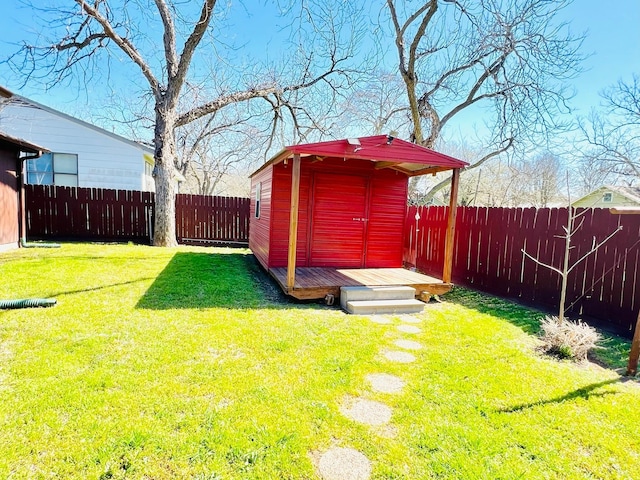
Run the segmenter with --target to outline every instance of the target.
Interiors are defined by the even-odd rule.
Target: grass
[[[59,250],[23,250],[0,254],[0,298],[57,297],[58,305],[48,309],[0,310],[0,478],[263,479],[317,479],[312,457],[334,445],[355,447],[373,461],[373,479],[532,479],[633,478],[640,469],[639,390],[636,382],[622,382],[615,370],[556,361],[536,354],[532,335],[542,314],[505,301],[458,289],[441,304],[430,304],[422,316],[421,333],[411,337],[424,345],[413,364],[390,364],[379,352],[406,336],[390,325],[382,325],[320,305],[286,302],[268,283],[247,251],[197,248],[159,249],[139,246],[66,244]],[[393,431],[356,424],[339,414],[340,401],[348,395],[383,401],[393,408]],[[372,392],[365,382],[366,373],[393,373],[408,382],[400,396]],[[619,340],[600,353],[616,369],[625,343]]]

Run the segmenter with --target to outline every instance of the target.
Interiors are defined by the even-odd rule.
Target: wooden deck
[[[440,279],[401,268],[355,269],[315,268],[296,268],[295,275],[295,284],[292,291],[286,291],[287,268],[271,268],[269,272],[279,284],[285,293],[298,299],[314,299],[325,298],[329,293],[338,300],[341,286],[410,286],[416,289],[417,296],[424,292],[431,294],[442,294],[448,292],[451,288],[451,284],[445,283]]]

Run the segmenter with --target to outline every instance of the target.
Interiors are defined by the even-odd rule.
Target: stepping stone
[[[401,378],[394,375],[386,374],[370,374],[366,376],[367,381],[371,384],[373,390],[382,393],[400,393],[405,385],[405,382]]]
[[[399,347],[402,348],[409,350],[418,350],[423,348],[422,344],[418,342],[413,341],[409,340],[404,340],[400,339],[395,341],[394,344]]]
[[[405,315],[400,315],[398,316],[402,322],[409,323],[417,324],[422,322],[422,319],[419,318],[413,315],[403,314]]]
[[[361,423],[369,425],[383,425],[389,422],[391,418],[392,412],[391,408],[382,403],[361,398],[347,398],[340,408],[341,413],[352,420]]]
[[[411,325],[400,325],[396,328],[400,331],[404,333],[417,334],[421,332],[421,331],[422,330],[415,326]]]
[[[388,360],[400,363],[411,363],[416,360],[415,356],[409,353],[400,351],[387,351],[383,354]]]
[[[389,324],[393,323],[391,319],[382,315],[370,315],[369,317],[374,323],[383,324]]]
[[[324,453],[320,458],[318,465],[319,474],[323,480],[369,480],[372,468],[371,463],[364,455],[356,450],[349,448],[343,448],[335,447]]]

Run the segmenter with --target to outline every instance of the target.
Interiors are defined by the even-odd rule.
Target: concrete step
[[[416,295],[415,289],[407,286],[355,286],[351,287],[341,287],[340,292],[340,299],[342,308],[346,310],[346,306],[349,301],[372,300],[393,300],[414,299]]]
[[[418,313],[423,311],[425,304],[417,300],[413,299],[391,300],[387,299],[385,300],[356,300],[347,302],[345,308],[348,313],[365,315],[368,314],[389,314],[412,313]]]

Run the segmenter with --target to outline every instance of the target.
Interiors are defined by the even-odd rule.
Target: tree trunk
[[[173,247],[178,245],[176,238],[175,197],[177,190],[177,182],[175,164],[176,153],[174,128],[176,116],[175,112],[164,107],[163,102],[156,102],[156,117],[154,137],[155,147],[154,157],[155,163],[154,171],[155,189],[155,222],[153,240],[153,246]]]

